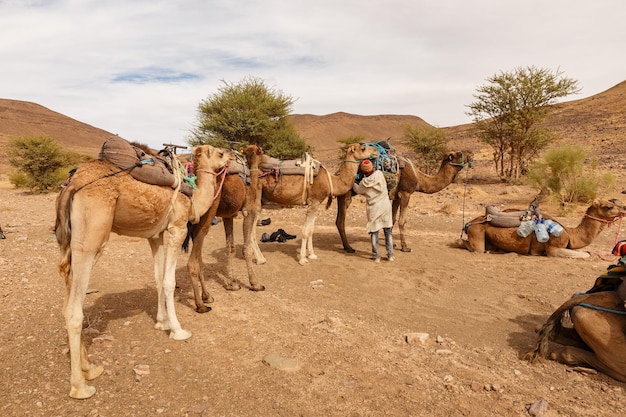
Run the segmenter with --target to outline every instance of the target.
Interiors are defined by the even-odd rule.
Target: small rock
[[[527,406],[527,410],[530,415],[534,417],[540,417],[544,416],[547,411],[548,404],[546,400],[542,399],[540,400]]]
[[[425,344],[429,337],[428,333],[417,332],[419,333],[408,333],[404,335],[404,340],[405,338],[406,343],[411,344],[419,342],[422,344]]]
[[[263,358],[263,362],[271,367],[282,370],[287,371],[296,371],[300,369],[300,366],[294,359],[282,357],[279,354],[271,353]]]
[[[149,365],[143,365],[139,364],[141,365],[136,365],[133,369],[136,375],[146,375],[150,374],[150,372]]]

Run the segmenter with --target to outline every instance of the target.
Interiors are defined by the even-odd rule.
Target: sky
[[[33,102],[77,120],[159,149],[164,142],[186,145],[192,128],[197,124],[199,103],[217,93],[226,84],[236,84],[251,76],[263,81],[268,87],[294,99],[291,113],[322,115],[341,112],[363,115],[397,114],[418,116],[437,128],[472,122],[466,113],[479,86],[487,85],[490,76],[528,66],[551,70],[578,81],[581,92],[561,100],[570,101],[601,93],[626,79],[626,65],[624,20],[626,4],[623,0],[315,0],[0,0],[0,98]]]

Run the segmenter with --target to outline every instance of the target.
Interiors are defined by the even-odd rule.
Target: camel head
[[[363,145],[359,143],[354,143],[347,146],[345,153],[345,160],[361,160],[377,158],[378,156],[378,151],[375,147],[371,146]]]
[[[240,152],[245,156],[247,161],[251,161],[255,156],[258,157],[264,154],[263,150],[260,146],[252,144],[254,145],[250,145],[245,148],[241,149]]]
[[[611,223],[623,217],[626,217],[626,207],[620,200],[616,199],[607,200],[597,199],[596,198],[586,212],[587,217],[600,219]]]
[[[460,167],[461,169],[467,166],[471,168],[473,161],[473,152],[466,150],[464,151],[456,151],[448,152],[444,157],[442,163],[447,164],[454,166]]]
[[[215,172],[225,167],[231,161],[235,159],[234,153],[228,149],[214,147],[210,145],[201,145],[193,149],[194,172],[201,170],[205,170]]]

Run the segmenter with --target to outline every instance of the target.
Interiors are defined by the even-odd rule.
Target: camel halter
[[[204,169],[198,169],[197,171],[208,173],[215,176],[216,178],[221,175],[222,177],[220,184],[214,195],[210,206],[213,204],[221,192],[221,191],[223,187],[230,163],[230,161],[226,163],[226,164],[220,171],[216,172],[210,170]]]

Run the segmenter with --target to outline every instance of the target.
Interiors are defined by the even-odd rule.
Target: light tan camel
[[[392,205],[394,224],[398,224],[402,252],[412,252],[406,242],[405,234],[408,210],[407,209],[411,196],[415,191],[427,194],[432,194],[440,191],[453,182],[460,171],[467,166],[471,166],[473,155],[471,151],[448,152],[443,159],[436,175],[428,175],[415,168],[410,160],[403,158],[406,164],[400,171],[400,176],[396,194],[393,200]],[[356,252],[349,244],[345,230],[345,219],[347,210],[351,203],[352,197],[351,191],[337,197],[338,207],[336,225],[345,251],[352,253]]]
[[[548,358],[567,365],[576,366],[590,366],[619,381],[626,382],[626,310],[624,303],[626,296],[626,283],[622,279],[616,290],[587,293],[582,295],[575,296],[564,303],[552,314],[540,330],[538,340],[535,347],[523,356],[532,363],[541,358]],[[573,327],[562,327],[562,317],[568,311]]]
[[[319,206],[327,198],[329,205],[332,201],[332,197],[345,194],[352,189],[360,162],[365,159],[378,157],[378,151],[373,146],[365,146],[358,143],[354,143],[347,146],[344,159],[335,175],[331,175],[323,165],[311,184],[305,184],[302,175],[281,175],[277,178],[268,174],[261,179],[263,193],[263,197],[272,202],[282,205],[301,205],[305,204],[308,206],[304,223],[301,231],[302,237],[301,247],[299,255],[299,263],[304,266],[311,259],[317,259],[313,245],[313,234]]]
[[[244,238],[243,255],[246,262],[250,289],[256,291],[261,291],[265,289],[258,281],[252,264],[252,251],[258,265],[267,262],[260,250],[255,237],[256,221],[261,210],[259,171],[258,167],[260,157],[263,153],[262,149],[255,145],[250,145],[243,152],[250,170],[250,184],[246,185],[243,179],[237,174],[227,175],[222,188],[210,210],[202,217],[197,225],[193,225],[191,236],[193,245],[188,261],[188,270],[192,284],[197,312],[202,313],[208,312],[211,308],[204,304],[214,301],[206,287],[204,278],[202,254],[203,242],[211,227],[213,218],[217,216],[223,219],[227,250],[227,274],[225,286],[229,290],[237,290],[241,288],[239,284],[234,278],[233,262],[235,255],[235,248],[233,226],[233,222],[240,211],[243,215],[243,234]]]
[[[102,252],[111,232],[123,235],[148,239],[154,259],[154,274],[158,297],[158,304],[155,328],[159,330],[170,330],[170,338],[180,340],[188,339],[192,333],[182,329],[176,315],[174,299],[176,262],[183,241],[187,233],[188,220],[197,221],[213,203],[216,186],[216,171],[224,167],[234,156],[231,151],[205,145],[195,148],[193,152],[198,188],[191,199],[167,186],[149,185],[133,179],[126,170],[121,170],[107,161],[94,161],[83,164],[75,173],[68,184],[57,197],[55,230],[60,249],[59,271],[65,282],[66,294],[63,307],[69,343],[71,368],[71,397],[81,399],[91,397],[97,390],[84,382],[95,378],[103,372],[103,368],[90,362],[81,334],[84,316],[83,307],[91,271]]]
[[[483,253],[487,251],[504,252],[514,252],[519,254],[571,258],[586,258],[590,256],[588,252],[577,250],[588,246],[607,227],[626,214],[624,207],[618,200],[595,200],[588,208],[578,226],[572,228],[563,226],[564,230],[559,237],[551,235],[548,241],[544,243],[539,243],[534,233],[526,237],[518,236],[516,227],[496,227],[485,221],[485,216],[477,217],[465,225],[464,229],[467,234],[467,239],[462,239],[459,246],[473,252]]]

